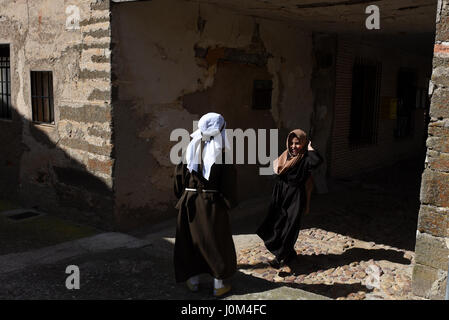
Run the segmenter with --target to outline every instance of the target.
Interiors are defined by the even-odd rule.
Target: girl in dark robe
[[[223,280],[228,279],[235,273],[237,268],[235,247],[233,242],[227,210],[236,205],[236,171],[233,165],[225,164],[224,157],[224,149],[228,144],[225,134],[225,122],[221,115],[214,113],[208,113],[201,118],[198,124],[199,129],[192,134],[193,139],[190,143],[185,156],[185,163],[181,163],[175,167],[174,184],[175,195],[179,200],[176,207],[179,211],[177,223],[174,257],[175,277],[177,282],[185,282],[191,291],[198,291],[199,279],[198,275],[205,273],[210,274],[214,279],[214,296],[221,296],[230,291],[231,287],[229,283],[225,284]]]
[[[322,162],[322,158],[312,147],[305,132],[297,128],[288,134],[287,141],[287,149],[274,161],[273,166],[276,175],[276,179],[272,194],[268,215],[256,232],[263,241],[267,249],[275,255],[275,259],[269,263],[274,267],[278,268],[286,264],[296,257],[296,253],[294,246],[299,234],[301,218],[305,210],[309,211],[308,197],[310,198],[311,188],[311,171],[315,168]],[[307,186],[310,190],[305,190]]]

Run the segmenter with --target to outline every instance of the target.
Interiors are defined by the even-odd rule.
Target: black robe
[[[305,187],[306,181],[311,176],[311,171],[319,165],[323,161],[320,155],[315,151],[306,151],[302,159],[293,167],[281,175],[277,175],[267,216],[255,233],[263,240],[267,249],[276,256],[277,260],[280,261],[287,259],[296,255],[294,247],[299,234],[301,218],[306,206],[307,197]]]
[[[175,278],[177,282],[183,282],[195,275],[207,273],[217,279],[225,279],[230,277],[235,273],[237,268],[235,247],[233,242],[227,210],[236,205],[236,171],[234,165],[224,164],[214,164],[211,168],[209,180],[204,179],[201,174],[193,170],[191,174],[185,164],[181,163],[175,167],[174,186],[175,195],[179,198],[176,208],[180,210],[178,214],[174,255]],[[217,190],[221,193],[209,193],[185,191],[185,188],[190,188],[212,190]]]

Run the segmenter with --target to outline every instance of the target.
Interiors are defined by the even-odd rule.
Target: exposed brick
[[[89,135],[103,138],[105,140],[110,140],[111,138],[112,132],[110,131],[99,130],[95,128],[91,127],[89,127],[88,130]]]
[[[91,61],[95,63],[110,63],[110,58],[107,57],[102,55],[94,55],[91,57]]]
[[[106,49],[110,48],[111,44],[107,42],[103,43],[96,43],[86,44],[86,43],[82,45],[82,49],[84,50],[93,49]]]
[[[113,164],[113,160],[101,161],[94,159],[88,159],[88,167],[89,171],[93,171],[101,173],[108,175],[111,175],[112,173]]]
[[[92,10],[107,10],[110,8],[109,3],[111,1],[107,0],[96,0],[92,2],[90,6]]]
[[[65,106],[60,106],[60,120],[69,120],[88,123],[99,122],[99,123],[110,122],[112,118],[111,113],[111,106],[104,107],[96,105],[85,105],[82,107],[76,108]]]
[[[94,30],[84,33],[84,36],[89,36],[95,38],[100,38],[109,37],[111,36],[111,32],[110,29],[100,29],[98,30]]]
[[[80,26],[85,26],[100,23],[104,22],[108,22],[110,21],[110,17],[101,17],[97,18],[90,18],[87,20],[83,20],[79,22]]]
[[[90,101],[97,100],[103,100],[110,101],[111,99],[111,91],[109,90],[103,91],[98,89],[94,89],[92,93],[89,95],[88,100],[92,100]]]
[[[111,76],[110,72],[106,71],[102,71],[92,70],[83,69],[80,71],[79,78],[82,80],[89,79],[93,79],[110,80],[110,76]]]
[[[73,149],[76,149],[99,155],[110,156],[112,152],[113,147],[112,145],[98,146],[93,145],[83,140],[79,139],[62,138],[60,142],[61,146],[66,146]]]
[[[421,202],[424,204],[428,204],[436,206],[445,207],[449,207],[449,173],[439,172],[426,169],[422,175],[421,194]]]

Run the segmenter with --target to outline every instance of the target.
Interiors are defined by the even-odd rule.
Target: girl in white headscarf
[[[191,135],[192,139],[186,150],[184,162],[175,167],[174,186],[175,194],[179,200],[176,207],[179,211],[178,215],[174,256],[175,277],[177,282],[185,282],[191,291],[199,291],[199,275],[205,273],[210,274],[214,279],[214,296],[219,297],[229,292],[231,288],[230,284],[226,282],[236,271],[236,257],[235,248],[232,238],[227,210],[236,205],[236,175],[234,165],[226,164],[224,151],[230,147],[225,134],[226,123],[223,117],[216,113],[207,113],[199,120],[198,129]]]

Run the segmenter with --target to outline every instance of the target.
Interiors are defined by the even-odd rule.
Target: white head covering
[[[218,156],[221,155],[223,147],[223,140],[224,142],[224,148],[230,149],[225,129],[226,127],[226,123],[224,119],[220,114],[214,113],[207,113],[201,117],[198,123],[198,129],[191,134],[192,140],[189,144],[186,151],[186,157],[187,167],[190,172],[193,170],[198,172],[198,164],[200,163],[201,145],[201,140],[205,141],[202,154],[203,166],[202,174],[205,179],[209,180],[210,170],[212,166],[216,161]]]

